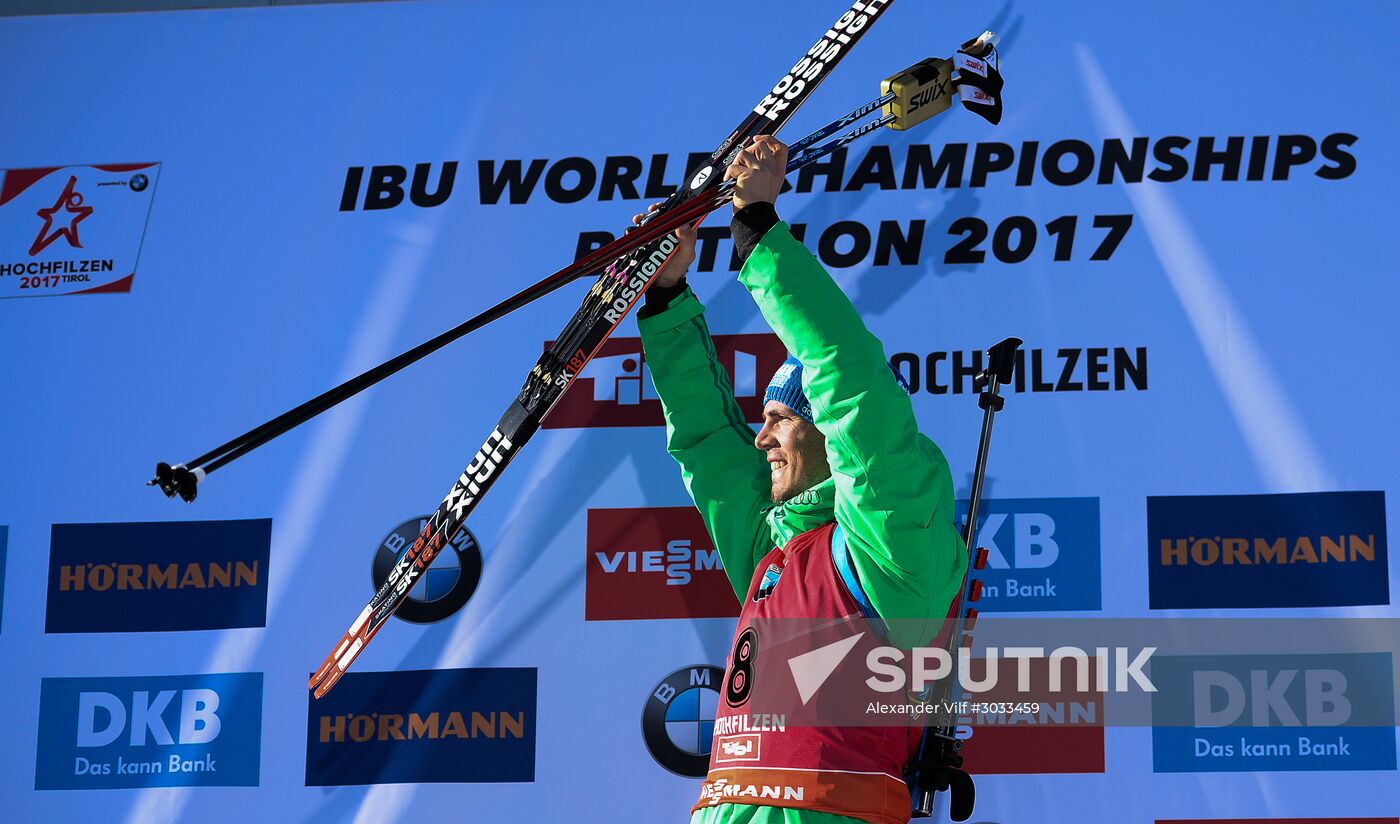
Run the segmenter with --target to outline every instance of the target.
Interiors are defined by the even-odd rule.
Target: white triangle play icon
[[[862,631],[856,635],[793,657],[788,662],[802,702],[805,706],[811,697],[823,684],[864,634]]]

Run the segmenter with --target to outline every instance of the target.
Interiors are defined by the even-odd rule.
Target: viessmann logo
[[[42,680],[35,789],[98,789],[175,786],[258,786],[259,778],[262,693],[262,673],[106,678],[46,678]]]
[[[3,170],[0,186],[0,297],[16,297],[130,291],[159,172],[159,163],[86,165]]]
[[[52,526],[45,631],[52,633],[199,630],[265,626],[271,519],[135,523],[59,524]]]
[[[690,506],[634,509],[590,509],[587,516],[585,620],[611,620],[724,617],[738,616],[739,604],[697,510]]]
[[[645,363],[640,337],[613,337],[605,343],[596,357],[589,363],[543,423],[543,428],[565,428],[664,425],[664,416]],[[786,350],[776,336],[769,334],[713,335],[717,358],[726,371],[739,405],[747,421],[754,423],[761,420],[763,391],[768,379],[786,358]]]
[[[1148,497],[1147,501],[1150,602],[1151,609],[1303,607],[1389,604],[1389,582],[1384,495],[1383,491],[1253,495]]]
[[[334,690],[318,701],[308,696],[306,784],[312,786],[395,783],[460,782],[531,782],[535,776],[537,676],[534,668],[481,668],[364,673],[348,672]]]

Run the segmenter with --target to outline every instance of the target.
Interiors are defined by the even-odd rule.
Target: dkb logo
[[[1096,610],[1101,607],[1099,499],[1095,498],[1045,498],[1037,499],[984,499],[979,514],[980,525],[976,544],[988,550],[988,567],[976,574],[983,587],[978,609],[988,612]],[[966,519],[966,501],[958,501],[959,522]]]
[[[259,777],[262,681],[260,673],[129,678],[50,678],[42,680],[36,789],[87,789],[168,786],[257,786]]]
[[[1151,675],[1160,690],[1152,696],[1154,772],[1201,772],[1396,769],[1394,693],[1389,653],[1333,654],[1165,657],[1154,660]]]

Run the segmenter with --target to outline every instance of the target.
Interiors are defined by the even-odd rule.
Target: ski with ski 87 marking
[[[573,318],[532,368],[520,392],[415,540],[395,565],[394,570],[309,681],[317,698],[327,693],[402,602],[421,575],[456,533],[508,464],[630,310],[677,244],[675,232],[669,232],[606,266]],[[849,50],[885,11],[893,0],[856,0],[771,90],[713,153],[706,164],[688,177],[690,184],[671,195],[650,218],[654,220],[691,199],[710,193],[720,185],[723,171],[751,138],[775,132],[791,117]]]

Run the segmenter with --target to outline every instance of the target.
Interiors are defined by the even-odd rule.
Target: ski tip
[[[326,659],[320,667],[310,678],[307,685],[308,689],[315,689],[327,676],[335,663],[335,659],[333,655]]]
[[[327,679],[314,689],[313,694],[314,698],[319,700],[333,688],[340,678],[344,671],[337,668],[333,668]]]
[[[345,634],[335,648],[308,682],[308,688],[314,690],[314,696],[318,699],[324,696],[335,684],[354,661],[367,642],[369,636],[363,637],[358,634],[364,623],[363,617],[357,621],[355,629]]]

